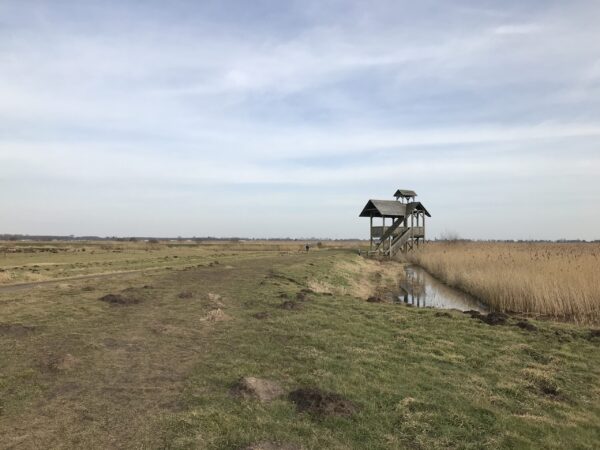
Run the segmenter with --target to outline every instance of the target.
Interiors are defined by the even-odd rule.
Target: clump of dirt
[[[385,303],[385,301],[382,297],[378,296],[372,296],[368,298],[367,299],[366,301],[370,303]]]
[[[436,317],[443,317],[450,318],[453,316],[450,313],[446,312],[437,312],[433,315]]]
[[[178,294],[178,298],[183,299],[189,299],[194,297],[194,294],[190,291],[183,291]]]
[[[508,317],[506,314],[499,312],[491,312],[486,315],[480,315],[479,318],[482,321],[487,324],[495,326],[496,325],[506,325]]]
[[[28,335],[36,331],[36,327],[27,325],[6,323],[0,323],[0,335],[7,336],[11,336],[20,337]]]
[[[533,332],[537,331],[537,327],[526,320],[522,320],[515,323],[517,327],[527,331]]]
[[[253,317],[260,320],[265,319],[271,316],[270,315],[268,312],[259,312],[254,314],[253,313]]]
[[[118,294],[107,294],[98,300],[108,303],[112,305],[118,305],[122,306],[135,304],[140,303],[140,299],[136,297]]]
[[[63,354],[49,353],[42,358],[41,363],[42,367],[47,370],[51,372],[58,372],[67,371],[73,369],[79,362],[79,360],[69,353]]]
[[[285,390],[277,383],[270,380],[253,377],[243,377],[231,388],[230,392],[234,397],[246,399],[256,399],[263,403],[269,402],[283,395]]]
[[[302,305],[296,301],[294,300],[287,300],[289,301],[285,301],[279,306],[283,309],[288,310],[298,310],[302,309]]]
[[[302,447],[296,444],[290,443],[283,443],[271,441],[263,441],[254,443],[240,449],[241,450],[302,450]]]
[[[473,310],[466,310],[468,311],[463,311],[463,314],[469,315],[473,318],[476,318],[482,315],[481,314],[479,311]]]
[[[537,376],[532,380],[535,388],[545,395],[553,397],[558,397],[560,394],[560,390],[553,380],[548,377],[542,376]]]
[[[296,406],[299,412],[307,412],[319,416],[332,416],[349,417],[358,411],[358,406],[349,400],[336,393],[324,391],[317,388],[300,388],[290,393],[288,397]]]
[[[222,309],[218,308],[217,308],[208,312],[208,314],[201,320],[206,321],[215,322],[226,321],[231,320],[231,317],[226,314],[225,313]]]
[[[314,294],[314,292],[313,290],[304,288],[306,289],[303,289],[296,294],[296,299],[299,301],[304,301],[308,300],[308,295],[313,294]]]

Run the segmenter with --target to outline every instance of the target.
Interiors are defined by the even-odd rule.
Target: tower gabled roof
[[[398,198],[401,197],[405,198],[416,197],[417,195],[415,191],[406,189],[399,189],[395,192],[394,197]]]
[[[414,210],[418,210],[424,212],[426,216],[431,217],[430,213],[427,210],[421,202],[411,202],[406,204],[406,211],[407,215],[412,213]]]
[[[391,217],[404,217],[406,214],[406,204],[393,200],[378,200],[371,199],[367,203],[358,217],[384,217],[382,216]]]

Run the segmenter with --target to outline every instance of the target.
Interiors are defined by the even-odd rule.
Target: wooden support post
[[[373,249],[373,216],[371,213],[370,218],[370,253]]]
[[[411,216],[411,227],[410,234],[411,232],[410,239],[410,249],[413,250],[414,248],[414,213],[412,213]]]
[[[384,241],[381,239],[383,235],[385,232],[385,216],[383,216],[382,227],[382,233],[380,237],[381,245],[383,250],[383,254],[385,254],[385,241]]]

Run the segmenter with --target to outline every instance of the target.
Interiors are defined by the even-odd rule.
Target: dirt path
[[[114,277],[138,273],[148,271],[154,271],[164,269],[164,267],[151,267],[147,268],[127,271],[92,274],[48,280],[32,282],[4,285],[0,286],[0,293],[7,292],[12,292],[34,288],[40,286],[57,284],[63,282],[105,278]]]

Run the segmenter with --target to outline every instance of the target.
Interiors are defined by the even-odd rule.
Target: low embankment
[[[446,283],[475,296],[496,310],[520,312],[585,323],[600,323],[600,244],[524,243],[487,243],[451,242],[447,243],[430,243],[408,256],[410,261],[419,265]]]

